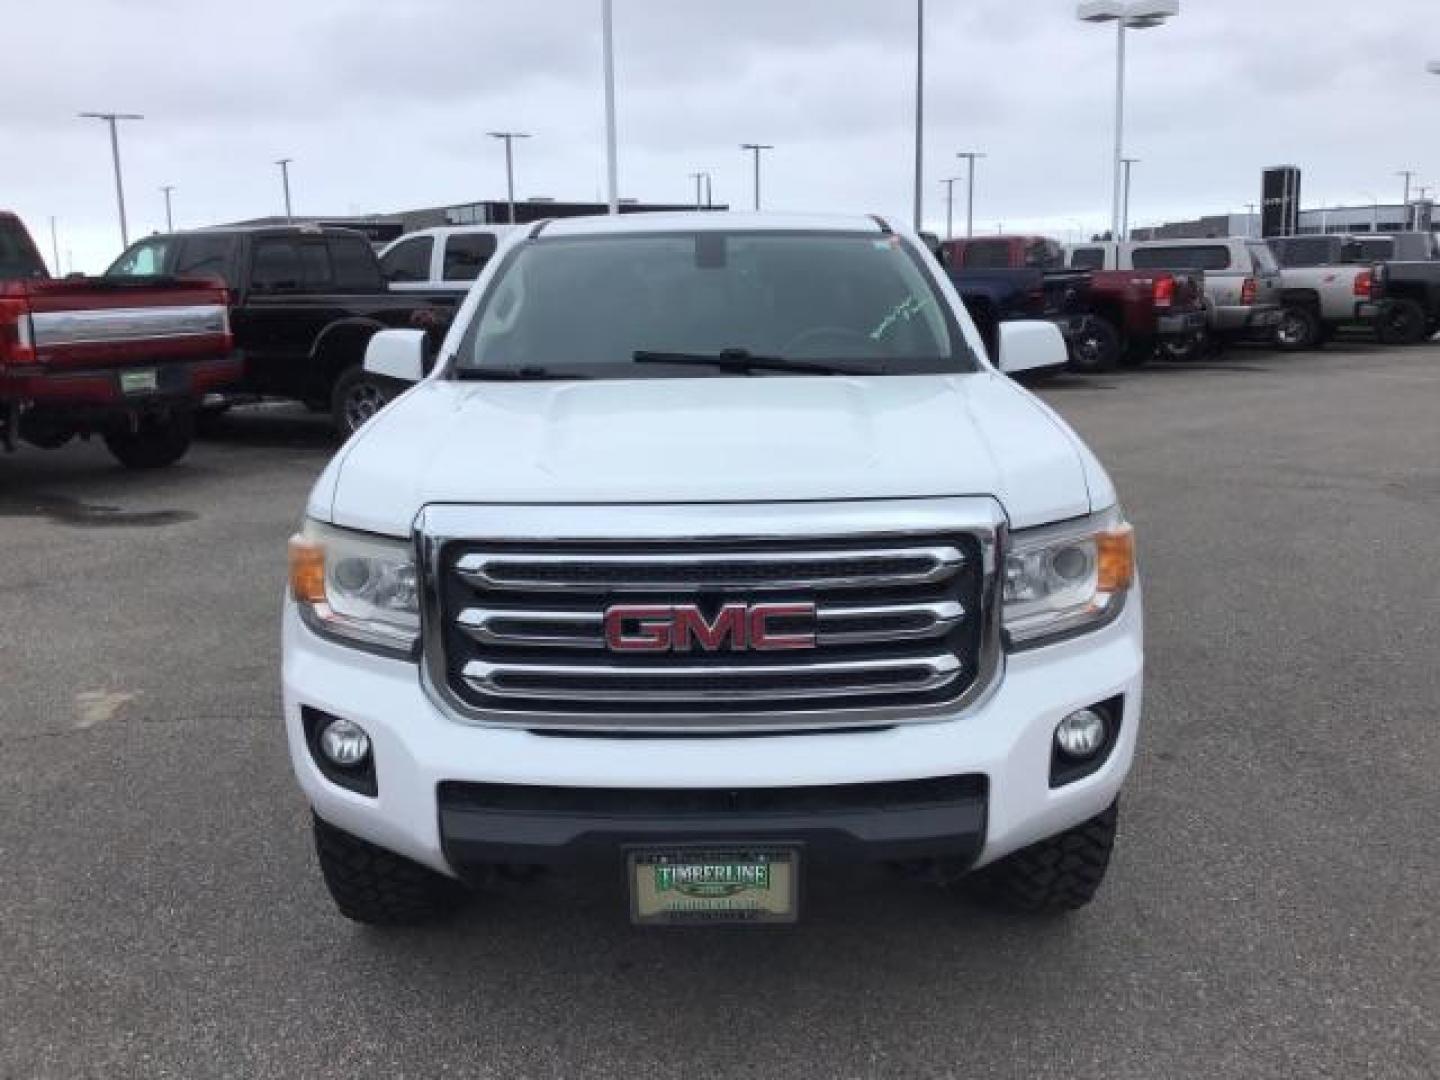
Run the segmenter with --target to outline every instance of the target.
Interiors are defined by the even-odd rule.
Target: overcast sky
[[[597,199],[604,176],[599,0],[5,0],[3,60],[0,64],[0,206],[21,213],[49,257],[51,215],[76,268],[98,272],[120,250],[108,143],[101,123],[74,118],[78,110],[140,112],[147,118],[121,128],[131,238],[164,226],[162,184],[173,184],[177,227],[209,224],[283,211],[277,157],[290,157],[297,214],[371,212],[504,197],[503,150],[485,131],[509,127],[535,135],[517,146],[517,196]],[[1440,185],[1440,79],[1423,70],[1440,52],[1440,3],[1434,0],[1182,0],[1181,18],[1163,28],[1130,34],[1127,152],[1136,158],[1132,223],[1238,209],[1257,200],[1261,167],[1280,162],[1303,166],[1305,204],[1399,200],[1402,167]],[[621,194],[652,202],[692,198],[691,171],[710,170],[716,199],[747,208],[752,188],[744,140],[777,144],[763,164],[766,209],[876,211],[909,221],[911,202],[915,3],[903,0],[615,0]],[[944,229],[943,177],[959,175],[956,150],[983,150],[976,192],[977,229],[1096,230],[1108,221],[1115,34],[1074,20],[1072,0],[928,0],[925,219]],[[963,221],[963,183],[956,185],[957,222]]]

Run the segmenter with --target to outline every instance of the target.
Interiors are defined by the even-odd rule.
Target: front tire
[[[114,457],[126,468],[144,470],[166,467],[178,461],[187,451],[194,437],[194,417],[189,411],[157,416],[140,417],[134,428],[110,432],[104,435],[105,444]]]
[[[1118,822],[1118,800],[1097,816],[1056,836],[1045,839],[1011,854],[977,872],[968,882],[974,892],[987,903],[1006,910],[1028,913],[1057,914],[1082,908],[1093,899],[1106,874],[1116,838]]]
[[[395,395],[388,382],[367,372],[358,364],[345,370],[336,381],[331,396],[331,413],[336,429],[347,438],[386,407]]]
[[[1283,309],[1280,321],[1276,328],[1274,338],[1277,348],[1284,351],[1298,351],[1316,348],[1321,342],[1321,322],[1312,308],[1298,306],[1290,306]]]
[[[1381,343],[1389,345],[1415,345],[1426,338],[1426,318],[1424,310],[1415,300],[1402,299],[1391,302],[1381,316],[1377,326],[1377,335]]]
[[[1071,341],[1069,365],[1072,370],[1087,374],[1106,372],[1112,370],[1118,361],[1121,350],[1120,337],[1115,328],[1106,320],[1096,317],[1088,320],[1084,329]]]
[[[313,832],[316,852],[326,886],[341,915],[358,923],[379,926],[407,926],[433,921],[455,910],[467,895],[464,888],[454,880],[350,834],[314,817]]]

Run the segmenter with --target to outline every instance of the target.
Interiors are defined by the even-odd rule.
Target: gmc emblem
[[[690,652],[697,648],[706,651],[769,651],[811,649],[817,645],[814,624],[816,608],[814,603],[724,603],[711,622],[695,604],[663,605],[614,605],[606,610],[604,618],[605,647],[614,652]],[[770,620],[780,618],[806,618],[809,628],[802,632],[781,633],[770,630]]]

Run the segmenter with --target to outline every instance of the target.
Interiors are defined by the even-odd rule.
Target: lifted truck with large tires
[[[544,221],[509,237],[468,294],[429,373],[419,331],[381,331],[368,344],[367,370],[415,384],[353,438],[319,476],[294,539],[282,623],[283,712],[292,765],[311,808],[319,868],[341,913],[366,924],[409,923],[445,912],[474,889],[534,876],[533,868],[590,860],[624,878],[635,923],[794,922],[801,906],[828,904],[806,869],[827,860],[875,860],[1023,911],[1064,912],[1089,903],[1106,872],[1141,721],[1142,613],[1132,534],[1106,472],[1069,426],[1006,374],[1064,363],[1064,340],[1050,323],[1004,322],[992,358],[949,280],[916,238],[877,218],[691,213]]]
[[[106,271],[109,280],[150,280],[204,274],[222,279],[231,289],[230,322],[245,369],[232,393],[233,398],[278,397],[302,401],[314,411],[330,413],[337,429],[348,435],[384,407],[400,387],[391,381],[368,375],[363,368],[364,349],[373,333],[386,328],[428,326],[448,318],[458,299],[454,292],[402,293],[389,291],[373,248],[362,234],[348,229],[310,226],[218,227],[146,237],[130,246]]]
[[[42,449],[57,449],[77,437],[100,436],[116,459],[126,467],[144,469],[168,466],[183,456],[192,442],[194,410],[203,397],[232,383],[241,372],[228,327],[226,290],[216,281],[116,282],[90,278],[52,280],[18,217],[0,211],[0,445],[12,451],[21,441]]]

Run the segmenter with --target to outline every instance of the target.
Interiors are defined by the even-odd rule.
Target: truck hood
[[[1092,509],[1092,489],[1109,482],[1069,429],[1039,401],[1003,376],[988,372],[948,376],[688,378],[570,382],[490,383],[427,379],[390,406],[353,438],[326,470],[311,497],[310,514],[338,525],[391,535],[406,535],[421,507],[431,503],[599,504],[808,501],[991,495],[1000,501],[1015,528],[1083,515]]]

